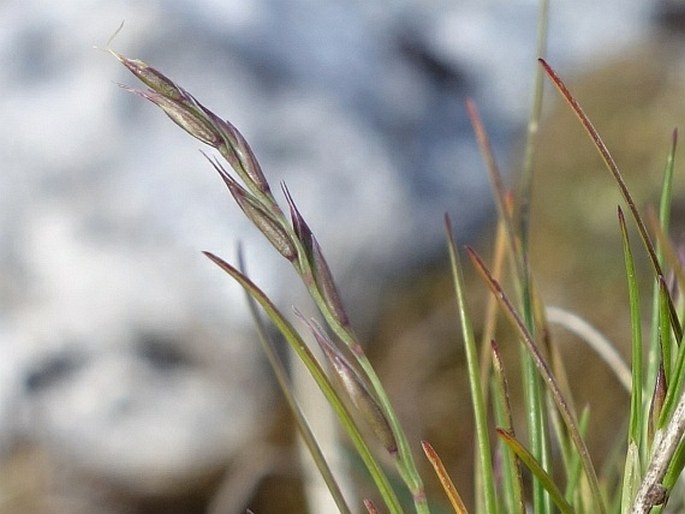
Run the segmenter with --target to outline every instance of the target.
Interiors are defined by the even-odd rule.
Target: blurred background
[[[116,86],[136,81],[103,49],[123,19],[126,23],[111,47],[157,67],[245,133],[274,187],[284,179],[326,253],[360,334],[364,337],[414,442],[427,437],[447,460],[459,486],[468,491],[471,478],[470,410],[449,278],[446,274],[442,215],[451,212],[459,240],[486,249],[493,211],[486,174],[463,105],[468,96],[477,101],[503,169],[517,172],[535,65],[537,1],[373,0],[162,0],[145,2],[84,0],[0,2],[0,163],[0,511],[60,513],[238,513],[249,506],[257,513],[306,512],[289,422],[259,350],[240,290],[208,262],[199,250],[211,250],[234,262],[237,241],[245,247],[249,273],[286,312],[293,303],[310,310],[294,275],[241,216],[194,142],[151,106]],[[628,176],[636,177],[641,200],[653,203],[673,127],[683,120],[683,3],[640,0],[552,1],[548,60],[574,87]],[[548,88],[538,167],[534,257],[545,299],[583,314],[626,348],[627,312],[617,312],[623,278],[615,219],[616,193],[584,135]],[[568,343],[569,367],[606,380],[607,403],[596,407],[598,423],[627,398],[601,365],[590,365],[587,349]],[[583,380],[578,401],[588,401],[597,383]],[[598,430],[597,449],[616,435]],[[588,267],[587,255],[607,264],[604,268]]]

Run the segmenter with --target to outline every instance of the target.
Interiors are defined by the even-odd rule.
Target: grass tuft
[[[237,268],[211,252],[204,254],[245,290],[263,346],[304,440],[341,513],[360,511],[363,505],[348,505],[300,411],[293,388],[266,332],[263,312],[295,355],[302,361],[327,400],[377,490],[362,501],[365,511],[376,514],[381,504],[392,514],[442,512],[441,508],[458,513],[597,513],[614,512],[639,514],[664,509],[679,490],[678,481],[685,466],[685,348],[681,324],[685,313],[683,250],[668,239],[677,136],[674,130],[663,177],[658,215],[648,214],[650,232],[617,163],[580,103],[553,68],[541,56],[537,70],[523,168],[518,187],[508,187],[498,167],[475,102],[467,101],[466,108],[489,175],[498,217],[491,265],[469,246],[464,251],[490,293],[479,345],[475,335],[480,329],[468,306],[469,294],[450,218],[444,217],[448,253],[465,356],[475,427],[475,507],[468,510],[443,460],[428,442],[420,442],[449,504],[428,497],[412,449],[419,441],[410,441],[382,383],[352,327],[333,272],[316,237],[296,205],[294,196],[285,184],[280,185],[287,209],[280,208],[269,182],[249,144],[235,126],[204,107],[196,98],[152,66],[110,50],[113,56],[149,89],[123,87],[160,108],[172,121],[191,136],[214,149],[216,157],[206,156],[239,208],[281,256],[290,262],[318,309],[318,319],[305,318],[296,310],[296,316],[323,352],[316,358],[302,335],[256,283],[246,275],[243,263]],[[572,110],[606,165],[640,238],[651,267],[642,271],[630,240],[630,225],[619,205],[617,232],[621,238],[623,261],[614,264],[625,270],[631,339],[630,370],[606,338],[576,314],[548,306],[535,284],[535,266],[530,258],[534,160],[542,104],[543,72]],[[577,377],[569,376],[549,324],[559,324],[578,334],[592,346],[630,393],[630,411],[616,413],[612,432],[625,425],[626,433],[603,468],[596,469],[587,442],[591,408],[575,405],[572,394]],[[524,398],[522,414],[513,403],[508,375],[513,367],[501,350],[512,338],[520,344],[519,382]],[[541,0],[538,50],[544,56],[548,3]],[[648,295],[638,280],[643,273],[653,281]],[[649,321],[644,320],[645,304],[653,309]],[[503,314],[510,330],[496,322]]]

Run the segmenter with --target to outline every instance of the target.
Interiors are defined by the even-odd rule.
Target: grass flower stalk
[[[351,350],[360,370],[373,393],[378,409],[371,425],[377,427],[387,424],[391,435],[384,438],[386,443],[393,438],[392,451],[397,450],[396,468],[409,489],[418,514],[428,513],[428,507],[422,481],[416,468],[408,442],[381,383],[352,330],[331,272],[319,244],[298,210],[287,188],[283,188],[290,208],[291,224],[274,199],[269,185],[252,151],[244,138],[234,126],[209,111],[190,94],[158,71],[139,60],[134,60],[112,51],[113,55],[151,90],[141,91],[126,87],[130,91],[148,100],[159,107],[178,125],[192,136],[218,150],[245,185],[240,184],[215,160],[210,160],[228,188],[231,195],[244,213],[260,230],[276,249],[293,264],[331,331]],[[225,262],[208,253],[211,259],[240,282],[244,284]],[[365,416],[375,409],[368,409],[369,403],[363,402]],[[325,375],[321,375],[319,380],[326,380]],[[338,358],[333,361],[340,365]]]

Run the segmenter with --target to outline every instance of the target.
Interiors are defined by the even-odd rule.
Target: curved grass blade
[[[623,177],[615,161],[598,132],[576,99],[561,79],[547,62],[540,57],[538,60],[553,84],[578,118],[615,180],[623,197],[631,212],[657,275],[663,275],[655,250],[638,209]]]
[[[499,302],[510,321],[519,334],[548,389],[563,419],[578,453],[593,496],[594,506],[597,512],[604,513],[605,509],[595,469],[593,465],[586,445],[579,431],[575,414],[562,394],[559,386],[546,361],[533,338],[515,309],[511,301],[498,283],[492,276],[483,262],[475,251],[471,248],[466,248],[469,256],[476,267]]]
[[[661,265],[645,224],[625,181],[616,163],[598,132],[576,99],[561,79],[546,61],[542,57],[538,60],[555,87],[574,112],[592,141],[613,177],[633,217],[655,273],[657,277],[664,277]],[[675,333],[682,333],[681,326],[673,326]],[[672,304],[670,296],[668,301]]]
[[[466,508],[460,495],[448,473],[441,459],[430,443],[423,441],[421,443],[424,453],[431,464],[456,514],[469,514]]]
[[[584,343],[602,359],[620,382],[628,393],[631,389],[631,371],[629,367],[616,349],[616,346],[587,321],[576,314],[554,306],[546,306],[545,311],[548,323],[560,326],[579,337]]]
[[[498,428],[497,433],[500,438],[517,456],[523,463],[537,478],[548,493],[549,493],[552,500],[563,514],[574,514],[574,511],[570,504],[565,500],[561,492],[552,479],[550,475],[546,472],[535,458],[515,437],[503,430]]]
[[[318,362],[297,332],[273,304],[270,300],[251,280],[238,270],[217,256],[209,252],[203,252],[208,258],[240,284],[243,288],[262,308],[290,345],[307,368],[329,403],[337,414],[345,430],[349,436],[377,486],[389,510],[393,513],[400,514],[403,510],[385,474],[371,452],[351,415]]]

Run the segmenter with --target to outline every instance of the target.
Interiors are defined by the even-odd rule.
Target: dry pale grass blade
[[[519,242],[514,229],[511,196],[510,192],[504,183],[502,176],[496,161],[488,135],[478,111],[476,104],[470,98],[466,102],[467,112],[482,155],[487,167],[488,173],[495,199],[496,206],[498,213],[498,218],[505,226],[508,241],[513,254],[517,257],[519,256],[518,250]]]
[[[460,496],[441,459],[430,443],[426,441],[421,442],[424,453],[431,464],[456,514],[469,514]]]
[[[487,401],[488,390],[487,383],[490,373],[491,353],[485,350],[491,341],[495,336],[495,332],[499,311],[497,302],[494,297],[489,296],[487,302],[485,310],[480,347],[481,347],[481,359],[480,364],[483,394]],[[493,276],[498,280],[502,279],[507,253],[507,248],[504,224],[500,221],[497,225],[494,247],[491,260]]]
[[[605,336],[589,323],[579,316],[571,312],[561,308],[553,306],[546,306],[546,314],[548,322],[558,325],[578,336],[583,341],[594,351],[599,355],[602,360],[606,363],[616,376],[625,389],[630,392],[631,388],[631,373],[630,369],[613,345]]]

